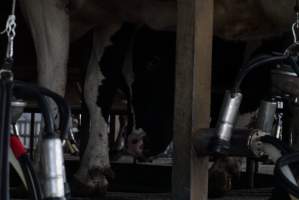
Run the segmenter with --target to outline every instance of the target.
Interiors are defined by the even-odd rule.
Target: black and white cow
[[[176,2],[171,0],[129,0],[125,1],[115,0],[74,0],[70,1],[64,0],[26,0],[20,2],[23,12],[27,19],[32,33],[36,49],[38,70],[38,83],[64,96],[66,81],[66,68],[68,59],[69,45],[70,41],[74,40],[80,37],[89,30],[94,29],[93,48],[90,61],[88,65],[85,81],[84,95],[91,118],[90,137],[80,167],[75,176],[78,180],[92,190],[103,189],[107,188],[108,182],[106,177],[110,167],[108,152],[107,124],[105,121],[100,108],[97,106],[96,99],[98,95],[98,85],[101,85],[104,77],[98,66],[98,62],[102,56],[104,48],[109,45],[111,35],[116,32],[124,21],[141,24],[146,24],[155,29],[174,29],[176,22]],[[293,20],[292,10],[293,4],[288,1],[256,0],[248,0],[244,1],[234,0],[220,0],[215,2],[215,34],[227,38],[237,40],[264,37],[275,34],[279,34],[288,28]]]

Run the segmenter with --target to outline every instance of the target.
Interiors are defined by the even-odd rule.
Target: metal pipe
[[[274,120],[275,114],[277,107],[277,103],[274,101],[269,101],[263,100],[260,105],[260,108],[258,113],[257,126],[258,129],[266,133],[271,134]]]
[[[192,139],[193,143],[192,145],[194,150],[197,154],[197,155],[202,156],[212,155],[216,152],[213,152],[214,146],[214,140],[215,140],[217,136],[216,129],[212,128],[208,129],[201,129],[195,133],[192,135],[194,135]],[[249,139],[253,133],[253,130],[247,129],[234,129],[233,132],[231,139],[231,145],[230,149],[227,150],[227,155],[234,156],[239,156],[250,157],[254,158],[255,157],[248,147],[248,143]]]
[[[65,193],[64,184],[64,168],[63,159],[62,144],[60,139],[58,138],[47,138],[43,140],[42,147],[42,160],[41,160],[44,171],[43,172],[44,177],[43,184],[44,191],[46,199],[47,198],[63,198]]]
[[[216,125],[217,139],[215,144],[214,151],[218,153],[225,153],[230,147],[230,141],[233,129],[239,112],[239,108],[242,100],[242,94],[238,92],[234,93],[227,91],[225,95],[218,120]]]
[[[34,143],[35,131],[35,113],[31,112],[30,115],[31,115],[30,122],[30,139],[29,154],[31,159],[33,160]]]

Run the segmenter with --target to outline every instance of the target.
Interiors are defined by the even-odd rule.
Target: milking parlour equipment
[[[29,192],[31,199],[40,200],[61,200],[66,199],[69,193],[68,186],[66,181],[63,157],[62,143],[67,137],[70,127],[70,109],[62,97],[48,89],[31,84],[19,81],[13,79],[13,73],[11,69],[13,64],[15,30],[16,26],[15,17],[15,0],[13,0],[12,13],[8,18],[6,28],[2,33],[6,33],[8,38],[6,56],[0,68],[0,180],[0,200],[10,200],[9,185],[10,187],[9,179],[11,151],[17,160],[17,164],[21,170],[20,173],[25,186]],[[37,175],[23,145],[17,135],[11,135],[11,122],[15,123],[22,112],[23,107],[27,104],[23,101],[28,99],[36,101],[40,109],[44,123],[42,134],[41,147],[40,173]],[[59,118],[58,129],[55,129],[55,125],[49,104],[49,99],[56,104],[59,112]]]
[[[286,79],[293,78],[298,82],[299,70],[299,42],[296,35],[299,31],[299,10],[297,4],[295,8],[296,12],[297,20],[292,26],[292,31],[294,39],[294,43],[287,48],[284,53],[274,53],[270,55],[262,55],[254,58],[241,68],[238,74],[232,89],[226,92],[215,129],[203,129],[199,131],[201,133],[194,136],[194,148],[197,154],[202,155],[224,156],[226,155],[247,157],[262,160],[269,160],[275,163],[274,176],[276,180],[277,187],[293,200],[299,198],[299,186],[297,182],[299,173],[299,152],[294,151],[290,146],[292,142],[292,135],[288,137],[286,142],[282,140],[287,129],[285,124],[290,125],[283,110],[291,104],[293,109],[298,107],[297,112],[299,111],[299,82],[297,84],[298,88],[293,88],[294,84],[294,80],[287,82],[279,82]],[[259,108],[256,125],[255,129],[236,129],[235,126],[243,96],[240,87],[245,77],[254,69],[265,66],[276,66],[272,71],[272,76],[276,77],[275,82],[276,87],[269,98],[262,100]],[[299,120],[292,123],[299,123]]]

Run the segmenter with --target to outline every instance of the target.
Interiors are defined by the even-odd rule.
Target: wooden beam
[[[213,0],[178,0],[177,43],[176,74],[175,101],[174,134],[174,159],[172,187],[173,199],[178,200],[206,200],[208,187],[208,159],[204,157],[197,158],[191,147],[191,142],[192,134],[201,128],[206,128],[209,126],[210,110],[211,71],[213,20]]]

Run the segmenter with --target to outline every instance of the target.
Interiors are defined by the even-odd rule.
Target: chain
[[[16,4],[16,0],[13,0],[11,13],[8,17],[7,22],[6,20],[6,25],[5,29],[1,32],[0,33],[1,34],[7,34],[8,41],[6,55],[6,59],[10,59],[12,60],[14,52],[14,39],[16,35],[16,25],[17,27],[16,21],[15,10]]]
[[[0,33],[3,34],[7,33],[7,36],[10,38],[14,37],[15,35],[16,22],[16,18],[15,15],[9,15],[6,23],[6,27],[5,30],[4,30]]]
[[[299,1],[297,0],[296,0],[295,7],[294,5],[294,10],[296,14],[296,19],[295,24],[294,22],[292,26],[292,30],[294,41],[294,43],[298,45],[299,43],[298,39],[297,34],[299,31]]]
[[[297,37],[296,28],[298,31],[298,24],[297,23],[293,23],[292,27],[292,31],[295,45],[296,44],[299,44]]]

